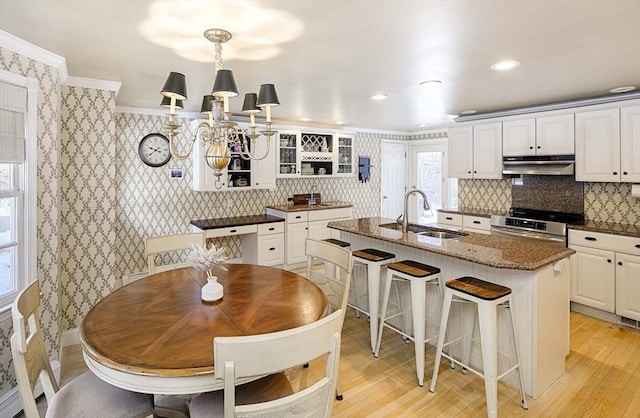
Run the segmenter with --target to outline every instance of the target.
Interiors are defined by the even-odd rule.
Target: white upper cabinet
[[[574,118],[572,114],[550,116],[513,120],[503,122],[503,156],[557,155],[574,155]]]
[[[456,127],[448,129],[448,176],[452,178],[473,178],[473,126],[464,126],[462,127]]]
[[[503,156],[524,156],[536,154],[536,123],[535,118],[528,118],[526,119],[512,120],[503,122]]]
[[[493,123],[479,124],[474,126],[473,133],[473,174],[476,179],[502,179],[502,122],[495,122]]]
[[[548,116],[536,118],[536,146],[535,150],[537,155],[573,155],[575,151],[574,118],[573,113],[564,115]]]
[[[326,177],[330,176],[337,177],[351,176],[355,174],[354,150],[354,135],[341,132],[335,133],[327,133],[317,132],[304,128],[300,128],[304,130],[279,131],[277,144],[277,163],[276,174],[278,178],[317,176]]]
[[[276,159],[275,155],[276,143],[278,139],[276,134],[267,142],[264,138],[257,140],[256,145],[257,150],[255,154],[259,157],[268,152],[268,153],[264,159],[252,161],[251,168],[251,175],[252,187],[256,189],[275,188],[276,178]]]
[[[620,157],[620,108],[607,109],[576,113],[575,117],[576,133],[576,181],[605,182],[621,182]]]
[[[448,176],[454,178],[495,179],[502,179],[502,122],[493,122],[461,127],[449,128],[448,133]]]
[[[621,141],[620,145],[621,155],[621,182],[640,182],[640,106],[621,107]]]

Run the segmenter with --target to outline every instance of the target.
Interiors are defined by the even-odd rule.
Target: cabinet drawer
[[[601,233],[569,229],[569,245],[576,245],[608,250],[634,255],[640,255],[640,238]]]
[[[463,215],[443,212],[437,212],[437,220],[438,224],[449,225],[461,227],[463,226]]]
[[[336,219],[345,218],[350,219],[352,216],[352,210],[351,206],[346,208],[337,208],[331,209],[313,210],[308,212],[308,221],[327,220],[332,220]]]
[[[468,228],[473,229],[485,231],[490,231],[490,218],[484,217],[473,216],[463,215],[463,228],[466,229]]]
[[[284,222],[270,222],[272,223],[259,224],[257,230],[259,235],[266,235],[280,233],[284,233]]]
[[[273,234],[258,237],[258,264],[263,265],[270,266],[284,263],[284,234]]]
[[[212,238],[229,236],[246,234],[257,233],[257,225],[253,224],[254,225],[247,225],[230,227],[222,228],[211,229],[205,230],[205,238]]]
[[[292,223],[307,222],[308,220],[308,212],[306,211],[298,211],[300,212],[295,212],[287,213],[286,215],[286,219],[287,223]]]

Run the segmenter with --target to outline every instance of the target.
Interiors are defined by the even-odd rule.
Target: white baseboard
[[[590,316],[598,318],[608,322],[615,323],[620,323],[619,318],[616,314],[604,311],[584,305],[574,302],[570,302],[570,310],[577,312]]]
[[[18,387],[14,387],[8,392],[0,398],[0,418],[11,418],[23,410],[23,408]],[[56,379],[59,383],[60,379],[60,363],[57,361],[51,361],[51,366]],[[35,396],[38,397],[43,394],[42,384],[38,381],[34,389]]]
[[[74,328],[72,329],[66,330],[62,332],[61,341],[61,349],[68,346],[80,344],[79,335],[79,328]]]

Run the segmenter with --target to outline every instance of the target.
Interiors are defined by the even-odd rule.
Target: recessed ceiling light
[[[427,124],[423,124],[425,123],[417,125],[418,127],[422,128],[427,126]]]
[[[311,121],[311,118],[307,117],[304,117],[299,120],[304,121],[306,122]]]
[[[612,93],[622,93],[632,91],[636,89],[636,87],[634,86],[624,86],[622,87],[613,88],[609,91]]]
[[[495,64],[490,67],[493,70],[501,71],[511,69],[521,64],[520,63],[519,61],[512,60],[508,60],[506,61],[502,61]]]
[[[373,101],[374,100],[378,101],[386,99],[389,97],[387,94],[381,93],[377,93],[379,94],[375,94],[370,97]]]
[[[438,85],[442,84],[442,81],[438,80],[427,80],[419,83],[418,85],[424,87],[429,87]]]
[[[346,123],[343,121],[339,121],[335,122],[337,125],[343,125]]]
[[[473,114],[477,113],[477,110],[464,110],[466,111],[462,111],[461,114],[466,115]]]

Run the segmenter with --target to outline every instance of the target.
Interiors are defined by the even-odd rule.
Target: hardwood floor
[[[350,309],[344,323],[340,371],[344,400],[335,402],[333,417],[486,417],[486,411],[483,380],[471,373],[464,375],[457,369],[452,371],[444,361],[441,366],[436,393],[432,394],[427,389],[432,371],[434,347],[427,347],[425,387],[418,387],[415,375],[414,349],[412,344],[405,344],[398,335],[386,329],[379,359],[374,358],[370,351],[368,324],[365,315],[358,320]],[[640,332],[577,313],[571,312],[571,352],[567,359],[567,373],[549,390],[537,399],[528,399],[529,411],[520,408],[518,390],[499,383],[499,415],[505,417],[640,417]],[[64,348],[62,375],[65,381],[85,369],[79,346]],[[315,360],[308,369],[295,369],[288,372],[296,387],[304,387],[307,381],[323,370],[323,360]]]

